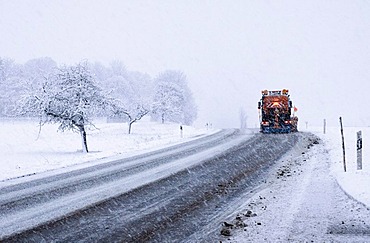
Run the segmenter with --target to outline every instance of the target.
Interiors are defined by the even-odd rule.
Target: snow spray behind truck
[[[294,112],[298,110],[292,106],[292,102],[290,99],[289,91],[286,89],[274,91],[262,90],[262,97],[258,104],[259,113],[260,117],[260,132],[265,133],[285,133],[296,132],[297,130],[298,117],[294,116]],[[293,114],[290,112],[293,108]]]

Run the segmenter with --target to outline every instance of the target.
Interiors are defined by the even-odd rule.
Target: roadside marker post
[[[346,168],[345,153],[345,148],[344,137],[343,130],[342,117],[339,117],[341,130],[342,140],[343,157],[344,172],[346,172]]]
[[[363,132],[359,131],[357,133],[357,170],[362,170],[362,133]]]

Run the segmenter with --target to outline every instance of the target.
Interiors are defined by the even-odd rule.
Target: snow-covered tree
[[[179,122],[188,125],[192,124],[196,118],[197,114],[197,111],[192,94],[190,90],[187,85],[186,76],[182,72],[170,70],[163,73],[159,74],[155,81],[156,86],[153,104],[152,109],[152,118],[155,120],[160,120],[163,124],[166,120],[174,122]]]
[[[22,77],[16,76],[15,77],[11,77],[7,78],[5,82],[1,83],[0,84],[0,112],[2,116],[13,116],[16,114],[16,110],[17,104],[25,92],[27,85],[26,87],[26,82]]]
[[[93,76],[96,81],[103,89],[105,88],[106,80],[113,76],[112,70],[111,69],[106,67],[102,64],[99,62],[95,62],[93,63],[89,63],[89,68],[91,71],[92,76]]]
[[[128,72],[123,76],[114,76],[107,80],[107,85],[111,91],[110,92],[111,96],[116,99],[115,103],[112,107],[112,112],[114,117],[123,119],[127,120],[128,126],[128,132],[130,135],[133,124],[138,121],[150,112],[150,105],[149,105],[151,94],[148,93],[149,87],[151,87],[151,79],[148,75],[142,74],[138,72]]]
[[[131,104],[128,106],[117,104],[119,105],[115,106],[115,114],[120,116],[123,115],[127,116],[128,130],[128,134],[131,134],[132,126],[134,123],[138,121],[150,112],[145,106],[139,104],[138,103],[136,107],[132,104]]]
[[[126,78],[127,76],[127,70],[125,66],[122,61],[117,60],[113,60],[110,64],[110,67],[112,71],[112,74],[116,76],[121,76]]]
[[[80,132],[82,143],[82,150],[88,153],[85,125],[91,125],[91,117],[100,109],[107,104],[106,98],[101,94],[101,90],[96,84],[87,67],[87,63],[81,63],[74,66],[65,66],[61,68],[53,75],[47,78],[38,91],[25,97],[21,106],[22,112],[40,116],[40,125],[47,123],[58,123],[60,131],[71,130]]]
[[[16,64],[13,60],[6,58],[0,58],[0,116],[9,116],[13,115],[15,107],[17,102],[20,98],[23,91],[27,86],[25,80],[22,75],[21,65]]]
[[[49,57],[42,57],[44,58],[40,58],[32,59],[28,61],[23,65],[22,72],[23,77],[27,80],[28,80],[29,85],[32,86],[38,87],[44,82],[46,78],[56,71],[57,67],[57,65],[55,61]]]
[[[27,94],[35,93],[41,86],[42,88],[43,83],[57,71],[57,65],[55,61],[48,57],[44,57],[42,58],[32,59],[26,62],[22,67],[22,76],[24,80],[24,90],[22,95]]]
[[[152,98],[152,80],[149,75],[138,72],[130,72],[127,74],[129,80],[128,85],[126,95],[123,100],[125,104],[126,110],[126,114],[128,117],[128,123],[129,127],[128,131],[129,135],[131,133],[132,125],[136,122],[140,120],[146,115],[150,112],[150,105]]]
[[[167,120],[177,122],[181,122],[183,113],[182,110],[183,107],[182,104],[184,101],[182,92],[179,86],[176,84],[168,82],[161,82],[157,84],[152,110],[153,108],[153,112],[152,117],[156,120],[160,119],[163,124]]]
[[[56,63],[50,58],[41,58],[33,59],[25,63],[24,65],[16,64],[13,60],[0,58],[0,115],[7,116],[12,116],[16,114],[15,108],[17,107],[17,104],[23,95],[31,92],[29,91],[36,87],[39,87],[41,83],[45,80],[45,77],[50,75],[56,67]]]
[[[11,77],[16,76],[14,71],[15,69],[16,63],[15,65],[14,61],[8,58],[1,58],[0,56],[0,82],[6,82],[4,81]]]

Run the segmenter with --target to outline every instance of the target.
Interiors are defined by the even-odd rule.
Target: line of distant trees
[[[48,123],[58,123],[60,130],[77,130],[81,135],[84,152],[88,152],[85,127],[92,124],[93,117],[103,117],[128,123],[129,127],[128,133],[131,133],[132,124],[149,114],[152,120],[163,122],[175,122],[187,125],[191,125],[197,117],[197,110],[192,93],[188,86],[185,74],[180,71],[168,70],[158,74],[154,79],[145,73],[128,71],[122,62],[115,60],[107,67],[98,62],[92,63],[86,60],[74,65],[59,65],[49,57],[33,59],[19,65],[9,58],[0,58],[0,117],[38,117],[41,125]]]

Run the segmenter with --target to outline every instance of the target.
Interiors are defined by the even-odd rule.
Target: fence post
[[[323,134],[326,134],[326,119],[324,119],[324,125],[323,130]]]
[[[359,131],[357,133],[357,170],[362,170],[362,133],[363,132]]]
[[[344,139],[343,128],[342,121],[342,117],[339,118],[340,122],[341,129],[342,141],[343,157],[344,172],[346,172],[346,168],[345,153],[345,148]]]

